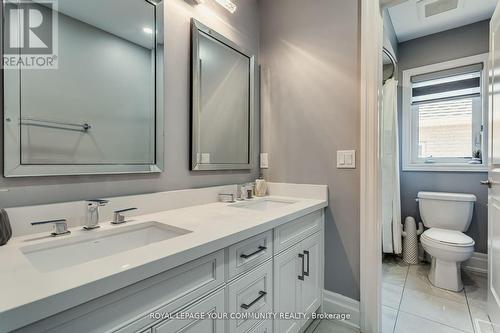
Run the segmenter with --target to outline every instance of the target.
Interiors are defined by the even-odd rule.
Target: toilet
[[[432,257],[431,268],[428,276],[431,283],[435,286],[445,289],[455,291],[459,291],[463,289],[461,277],[461,263],[469,259],[472,255],[474,251],[474,240],[463,233],[469,228],[473,213],[474,204],[476,200],[475,196],[471,194],[450,193],[438,192],[418,192],[419,211],[424,224],[427,229],[421,236],[420,240],[424,250]]]

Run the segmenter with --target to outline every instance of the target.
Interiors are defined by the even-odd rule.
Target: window
[[[486,91],[485,67],[487,55],[480,55],[439,64],[403,71],[403,170],[440,171],[484,171],[486,158],[485,153],[485,120],[487,96]]]

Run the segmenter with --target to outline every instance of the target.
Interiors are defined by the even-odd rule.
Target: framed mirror
[[[191,170],[209,170],[252,169],[251,155],[253,150],[252,140],[254,121],[254,98],[255,58],[236,44],[199,22],[192,19],[192,56],[191,63],[192,67],[191,136]]]
[[[4,105],[4,177],[161,172],[163,167],[163,111],[163,57],[164,53],[163,0],[38,0],[30,3],[18,2],[4,2],[3,57],[11,60],[3,69]]]

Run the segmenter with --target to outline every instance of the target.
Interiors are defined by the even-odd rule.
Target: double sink
[[[25,246],[20,249],[23,254],[38,271],[45,273],[85,263],[97,259],[120,253],[181,236],[193,232],[189,230],[154,221],[150,221],[96,232],[88,232],[63,239],[59,239],[48,242]],[[231,207],[261,211],[266,211],[287,206],[296,202],[294,201],[266,198],[253,201],[247,201],[229,205]]]

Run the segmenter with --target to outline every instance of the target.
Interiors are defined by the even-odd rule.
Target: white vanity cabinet
[[[161,313],[171,313],[207,295],[213,291],[225,285],[225,251],[223,249],[210,254],[111,293],[32,324],[15,331],[21,333],[35,333],[44,332],[57,333],[78,332],[93,333],[116,332],[123,333],[142,332],[162,320],[149,315],[154,312]]]
[[[152,333],[225,333],[224,325],[225,325],[224,321],[217,318],[217,313],[224,313],[224,290],[220,290],[212,295],[189,307],[180,311],[181,313],[192,314],[203,314],[209,317],[203,319],[199,318],[187,319],[168,319],[152,328]]]
[[[99,333],[113,332],[122,333],[264,333],[299,332],[305,324],[305,319],[276,320],[261,318],[253,319],[187,318],[180,318],[171,315],[183,313],[225,314],[244,313],[264,314],[269,313],[311,313],[317,310],[322,302],[323,276],[323,262],[324,212],[320,209],[214,252],[91,301],[19,329],[18,332],[49,332],[53,333],[74,332]],[[158,317],[154,313],[164,315]]]
[[[322,302],[323,267],[323,232],[317,232],[281,253],[275,259],[275,282],[274,286],[275,302],[275,312],[284,314],[303,313],[310,314],[318,309]],[[305,320],[298,318],[287,318],[283,319],[275,320],[274,333],[287,333],[298,332],[305,323]]]

